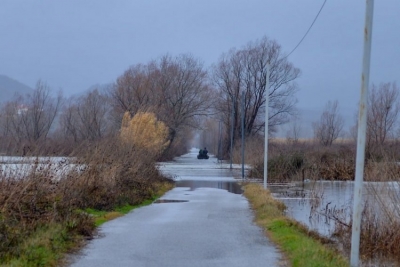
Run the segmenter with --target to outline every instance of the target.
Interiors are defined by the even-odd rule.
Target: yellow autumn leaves
[[[161,121],[157,119],[154,113],[148,112],[139,112],[132,117],[126,112],[123,118],[121,128],[121,138],[125,143],[130,144],[137,148],[142,149],[149,153],[152,153],[153,155],[157,155],[163,151],[167,147],[169,143],[168,139],[169,131],[168,127]]]

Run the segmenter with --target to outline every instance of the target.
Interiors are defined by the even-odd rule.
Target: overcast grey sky
[[[290,52],[302,37],[322,5],[323,0],[148,0],[120,0],[116,1],[102,0],[39,0],[0,0],[0,73],[33,87],[38,79],[46,80],[52,88],[65,90],[66,95],[80,92],[93,85],[112,82],[132,64],[145,63],[167,53],[174,55],[189,53],[200,59],[208,66],[216,62],[223,53],[234,47],[240,48],[248,42],[266,36],[279,42],[286,53]],[[304,41],[288,59],[303,71],[297,82],[301,90],[297,94],[299,108],[306,114],[314,114],[322,109],[327,101],[338,99],[343,115],[352,122],[359,97],[365,9],[365,0],[328,0],[316,23]],[[381,0],[375,2],[371,71],[370,81],[375,83],[396,81],[400,84],[400,0]]]

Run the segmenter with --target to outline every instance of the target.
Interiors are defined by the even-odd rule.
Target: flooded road
[[[194,149],[190,153],[179,158],[174,162],[160,163],[159,168],[165,173],[173,177],[177,183],[177,187],[167,193],[157,201],[151,205],[134,210],[125,216],[106,223],[100,228],[101,236],[90,242],[74,260],[71,266],[144,266],[148,267],[157,266],[185,267],[218,266],[277,266],[281,256],[275,247],[265,236],[262,230],[253,223],[253,216],[246,198],[241,195],[240,189],[235,182],[236,172],[240,172],[236,165],[233,171],[229,170],[229,165],[220,164],[214,157],[207,160],[197,160],[196,156],[198,151]]]
[[[176,183],[176,187],[185,187],[190,188],[191,191],[201,188],[214,188],[226,190],[231,193],[238,194],[242,194],[243,192],[240,185],[235,181],[234,182],[226,181],[205,181],[199,180],[201,181],[195,180],[182,180],[177,182]]]

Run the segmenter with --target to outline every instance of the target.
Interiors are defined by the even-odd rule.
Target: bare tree
[[[219,102],[216,108],[222,115],[227,129],[230,129],[230,116],[233,104],[234,114],[234,122],[235,136],[239,136],[240,100],[243,91],[245,94],[245,126],[247,135],[256,133],[263,130],[265,125],[264,119],[266,86],[267,64],[271,65],[269,75],[270,87],[268,92],[270,101],[269,104],[269,130],[272,132],[276,130],[276,126],[286,123],[294,112],[296,100],[294,95],[297,90],[297,87],[294,81],[300,74],[300,70],[294,67],[287,59],[281,51],[281,46],[275,41],[265,37],[258,41],[250,43],[241,50],[234,49],[223,55],[218,64],[213,67],[213,80],[220,93]]]
[[[62,103],[62,96],[60,92],[56,98],[51,95],[51,91],[47,84],[39,80],[36,85],[36,87],[32,94],[28,95],[26,98],[20,97],[16,100],[8,103],[3,110],[3,113],[6,119],[5,123],[8,134],[12,134],[16,142],[26,141],[33,142],[44,141],[47,137],[53,125],[56,116]]]
[[[162,121],[164,121],[170,129],[170,141],[172,142],[179,131],[187,127],[194,128],[198,127],[198,120],[199,116],[203,116],[209,114],[209,109],[213,103],[212,98],[212,91],[207,82],[207,74],[199,60],[194,59],[191,55],[182,55],[175,58],[168,56],[162,57],[158,64],[159,73],[157,83],[157,103],[158,114]]]
[[[319,121],[313,123],[314,137],[317,140],[324,146],[330,146],[339,136],[343,129],[344,123],[343,117],[339,113],[338,105],[338,101],[336,99],[333,103],[329,101],[326,106],[321,116]]]
[[[17,101],[12,101],[14,102],[8,102],[3,106],[2,107],[0,113],[0,134],[3,138],[10,137],[16,137],[14,133],[13,132],[15,122],[15,118],[14,118],[17,113],[18,108],[16,107],[18,106]]]
[[[378,86],[373,85],[369,95],[369,103],[367,121],[367,133],[368,143],[383,144],[388,137],[393,134],[397,121],[400,109],[398,101],[399,99],[399,89],[396,85],[396,83],[383,83]]]
[[[79,142],[85,140],[93,141],[103,138],[109,129],[109,121],[107,116],[110,109],[105,95],[102,94],[96,89],[89,92],[83,97],[77,100],[75,99],[71,99],[63,111],[61,118],[61,124],[62,130],[66,137],[73,139],[74,142]]]
[[[0,113],[0,138],[3,142],[0,142],[0,150],[6,152],[11,152],[18,144],[22,137],[19,136],[21,131],[20,126],[18,122],[18,102],[16,99],[15,101],[9,102],[2,106]]]
[[[122,119],[123,114],[128,111],[132,117],[139,111],[146,111],[153,105],[155,92],[154,91],[155,86],[152,84],[151,73],[152,65],[145,65],[139,64],[128,68],[117,80],[114,86],[111,90],[110,94],[112,101],[111,103],[114,110],[114,114],[116,122],[119,125]]]
[[[123,112],[128,111],[133,116],[139,111],[149,111],[155,113],[157,117],[167,125],[170,131],[169,137],[171,145],[180,132],[185,132],[187,128],[197,127],[199,116],[207,115],[212,104],[212,91],[207,81],[207,72],[204,70],[201,62],[190,55],[182,55],[175,57],[167,55],[146,65],[139,65],[132,67],[123,74],[117,81],[115,86],[111,91],[111,98],[113,109],[116,114],[118,119],[122,119]]]
[[[300,141],[299,140],[302,130],[301,125],[298,118],[296,116],[293,121],[290,123],[289,127],[290,127],[286,134],[287,140],[291,143],[296,144]]]
[[[28,112],[22,113],[21,115],[27,136],[31,139],[36,141],[42,138],[46,138],[53,124],[55,118],[58,113],[60,107],[62,103],[62,96],[60,92],[56,99],[51,96],[50,89],[47,84],[39,80],[36,85],[36,89],[34,90],[33,94],[28,96]]]

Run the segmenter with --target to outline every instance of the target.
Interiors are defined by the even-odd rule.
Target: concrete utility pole
[[[221,128],[222,123],[220,119],[219,121],[219,125],[218,138],[218,161],[219,163],[222,159],[221,153],[222,141],[222,126]]]
[[[359,255],[360,235],[361,217],[363,205],[362,204],[363,181],[365,154],[366,128],[367,128],[367,105],[370,67],[371,44],[372,34],[374,0],[366,0],[366,11],[364,35],[364,46],[363,59],[361,83],[361,91],[359,108],[358,127],[357,145],[356,168],[354,191],[353,216],[352,230],[350,263],[352,267],[359,267]]]
[[[241,135],[242,133],[241,140],[241,145],[242,143],[241,150],[242,168],[242,179],[244,180],[245,175],[244,174],[244,155],[245,137],[245,131],[244,127],[245,115],[245,94],[246,93],[242,92],[241,103]]]
[[[267,64],[266,76],[265,95],[265,137],[264,144],[265,142],[264,153],[264,189],[267,189],[267,175],[268,167],[267,169],[268,157],[268,129],[269,119],[268,115],[269,107],[269,80],[270,66],[271,65]]]
[[[234,98],[232,95],[231,99],[232,103],[231,116],[231,127],[230,144],[230,169],[232,170],[233,152],[233,144],[234,126]]]

